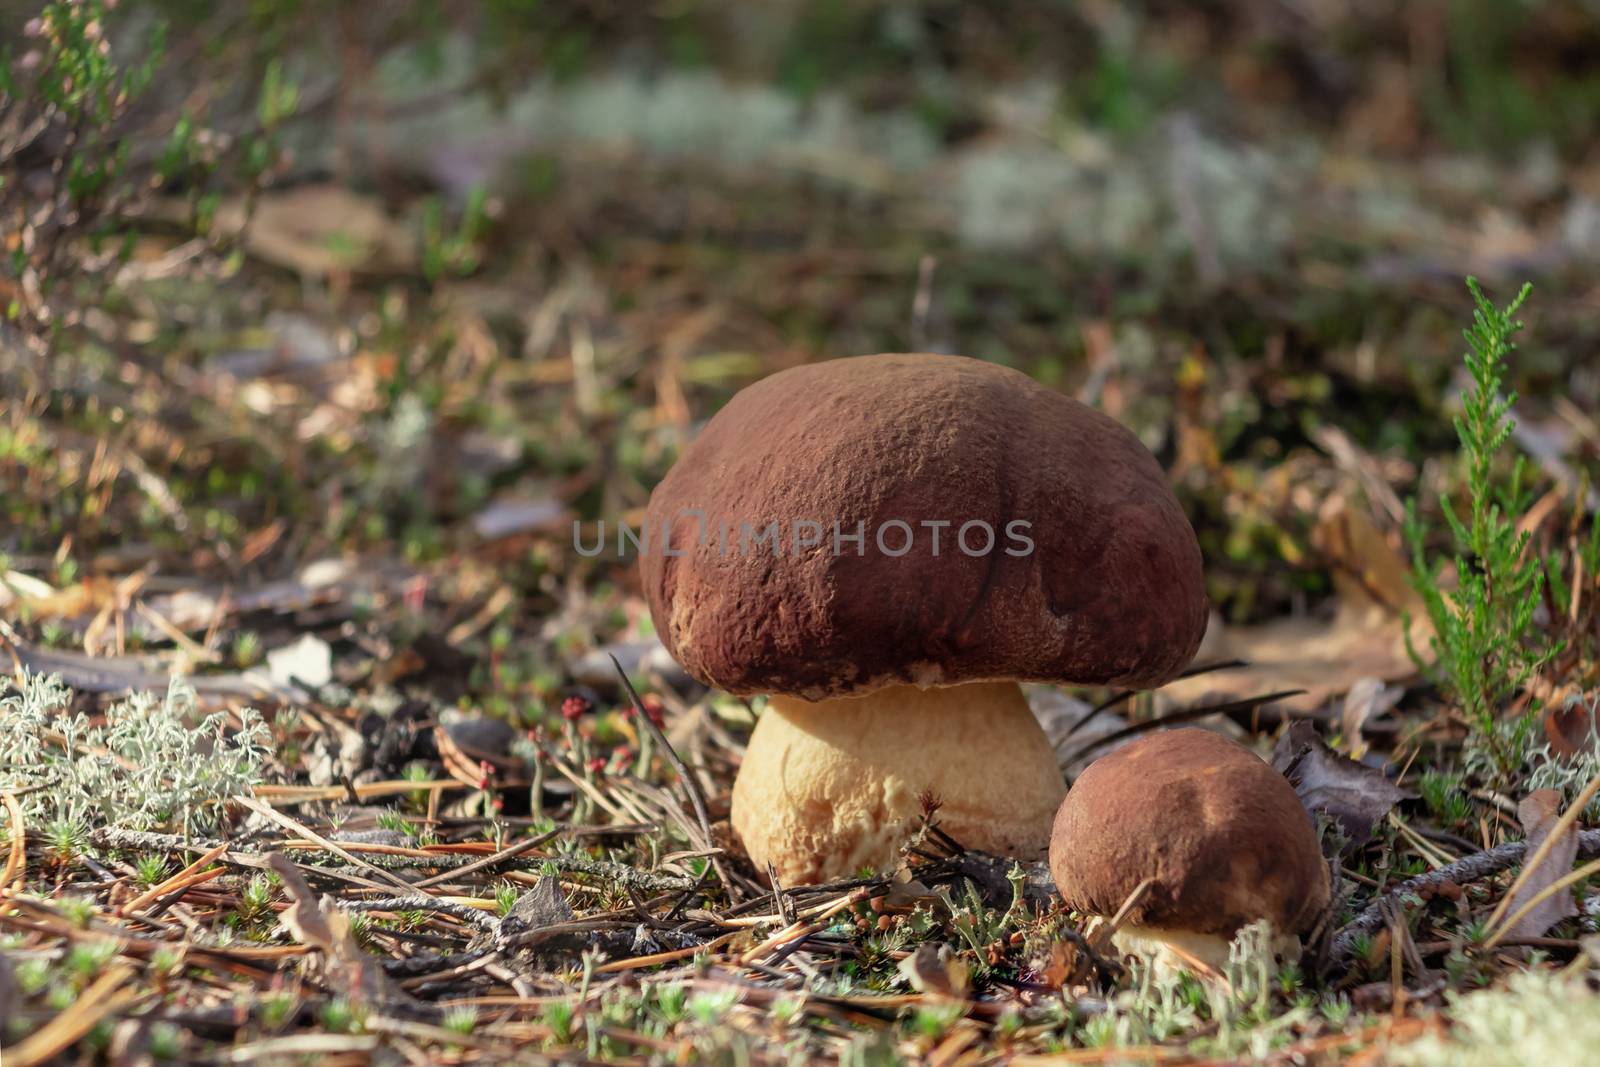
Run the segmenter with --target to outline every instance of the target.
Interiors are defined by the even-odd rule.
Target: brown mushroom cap
[[[1126,919],[1132,925],[1231,937],[1241,926],[1265,918],[1283,935],[1305,931],[1328,904],[1328,873],[1311,819],[1284,777],[1243,746],[1205,730],[1190,728],[1157,732],[1097,760],[1073,784],[1055,819],[1049,853],[1051,872],[1067,905],[1077,911],[1113,915],[1145,878],[1155,879],[1151,889]]]
[[[647,527],[657,542],[641,555],[642,578],[657,631],[678,662],[702,681],[734,693],[778,692],[814,700],[863,693],[897,683],[935,686],[1003,679],[1151,686],[1170,680],[1190,662],[1205,628],[1206,605],[1197,540],[1155,460],[1132,433],[1111,419],[1006,367],[952,355],[894,354],[835,360],[781,371],[742,390],[711,420],[652,494]],[[969,555],[955,543],[960,526],[986,522],[996,541],[987,553]],[[743,523],[757,533],[775,521],[785,542],[782,556],[742,540]],[[794,533],[803,522],[821,523],[823,544],[793,553]],[[1025,520],[1032,551],[1007,537],[1008,524]],[[978,550],[986,541],[981,527],[972,527],[967,546]],[[927,523],[944,523],[937,556]],[[853,541],[832,539],[866,531],[860,555]],[[673,552],[662,552],[661,533],[670,526]],[[896,520],[916,535],[903,556],[904,534]]]

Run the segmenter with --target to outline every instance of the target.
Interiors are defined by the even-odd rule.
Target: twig
[[[1118,691],[1092,707],[1090,713],[1085,715],[1072,725],[1063,736],[1063,740],[1072,736],[1090,720],[1096,712],[1108,710],[1138,694],[1142,690],[1130,689]],[[1184,679],[1226,669],[1230,669],[1249,665],[1246,661],[1238,658],[1229,660],[1189,667],[1178,675],[1178,679]]]
[[[630,886],[653,893],[692,890],[698,884],[697,880],[639,871],[627,865],[575,855],[553,855],[541,861],[555,866],[560,869],[608,879],[620,886]]]
[[[237,797],[238,802],[279,825],[323,847],[353,865],[376,874],[380,879],[400,888],[409,894],[415,889],[412,885],[383,868],[364,860],[265,803],[250,797]]]
[[[241,866],[257,867],[265,865],[264,854],[246,851],[213,839],[185,837],[178,835],[111,827],[99,827],[90,835],[96,844],[106,848],[133,851],[197,852],[222,846],[228,850],[218,856],[222,861]],[[418,850],[394,850],[390,847],[344,841],[343,846],[353,852],[368,853],[369,862],[405,867],[450,867],[453,871],[480,862],[482,858],[445,852],[425,853]],[[329,851],[316,842],[288,840],[272,846],[278,851],[324,853]],[[332,868],[318,867],[319,872],[328,873]]]
[[[1600,860],[1596,860],[1569,872],[1543,888],[1503,922],[1499,929],[1486,943],[1486,948],[1494,948],[1506,939],[1506,935],[1536,907],[1555,894],[1567,890],[1574,884],[1600,871]],[[1532,870],[1534,865],[1528,864],[1523,870]],[[1510,899],[1512,894],[1509,890],[1503,899]]]
[[[1531,859],[1527,862],[1510,888],[1497,904],[1487,924],[1492,928],[1499,924],[1510,904],[1519,891],[1546,857],[1578,819],[1586,807],[1600,789],[1600,775],[1597,775],[1586,787],[1562,815],[1555,825],[1543,839]]]
[[[144,893],[119,907],[116,913],[126,916],[142,910],[146,905],[166,895],[175,889],[192,884],[189,879],[205,875],[207,879],[215,877],[222,872],[223,868],[213,868],[210,872],[202,870],[228,850],[225,843],[215,846],[195,861],[171,877],[154,886]]]
[[[651,967],[708,952],[720,947],[739,935],[742,931],[734,931],[714,939],[702,945],[696,945],[633,958],[615,961],[595,967],[595,974],[606,974]]]
[[[25,819],[21,806],[14,793],[7,791],[2,798],[10,820],[10,846],[4,870],[0,875],[0,895],[11,892],[14,884],[15,891],[21,892],[25,885],[26,849]]]
[[[1083,758],[1087,754],[1110,743],[1166,726],[1208,717],[1212,715],[1248,711],[1262,704],[1303,693],[1304,689],[1293,689],[1273,692],[1261,695],[1218,704],[1184,709],[1159,718],[1142,721],[1096,739],[1083,746],[1070,756],[1059,760],[1060,765],[1068,766]]]
[[[1382,908],[1385,901],[1394,900],[1403,902],[1404,897],[1448,883],[1460,884],[1493,875],[1521,861],[1526,851],[1526,842],[1511,842],[1464,858],[1456,862],[1410,879],[1392,888],[1382,897],[1370,904],[1335,936],[1330,952],[1333,962],[1342,962],[1352,955],[1355,941],[1382,926],[1384,921]],[[1600,856],[1600,830],[1579,831],[1579,854],[1585,858]]]
[[[494,866],[548,842],[564,832],[558,828],[514,844],[492,855],[467,864],[459,868],[425,878],[415,884],[414,888],[420,889],[444,882],[451,881],[477,871]]]
[[[383,911],[387,912],[430,911],[451,916],[483,929],[498,933],[501,922],[494,916],[476,907],[452,901],[443,900],[424,894],[412,896],[382,898],[344,899],[335,899],[333,903],[338,908],[350,911]]]
[[[739,957],[739,963],[744,964],[760,960],[762,956],[787,943],[802,939],[827,928],[833,915],[870,897],[867,888],[860,888],[830,903],[817,913],[812,921],[805,923],[796,922],[774,934]]]
[[[673,767],[691,803],[704,838],[703,847],[710,848],[715,847],[706,803],[698,782],[667,739],[664,733],[651,719],[634,687],[614,654],[608,654],[632,703],[641,727],[648,731],[654,741],[661,749]],[[725,887],[732,893],[735,888],[715,855],[710,859]]]
[[[1146,878],[1138,884],[1112,916],[1093,933],[1089,940],[1091,945],[1098,949],[1106,945],[1131,915],[1142,903],[1155,882],[1155,878]]]

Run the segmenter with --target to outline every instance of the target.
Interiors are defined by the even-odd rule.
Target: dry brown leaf
[[[58,596],[58,592],[53,587],[39,579],[18,571],[0,569],[0,610],[9,609],[19,599],[34,603]]]
[[[1035,980],[1051,989],[1060,989],[1075,973],[1080,962],[1080,954],[1076,946],[1070,941],[1062,939],[1051,943],[1048,960],[1035,976]]]
[[[1306,711],[1320,708],[1365,677],[1389,684],[1413,677],[1415,668],[1406,647],[1403,613],[1410,615],[1412,641],[1419,652],[1427,652],[1431,632],[1423,603],[1410,584],[1408,568],[1364,509],[1336,497],[1321,517],[1315,538],[1331,562],[1338,607],[1332,619],[1289,618],[1253,627],[1224,627],[1208,635],[1200,657],[1210,661],[1240,659],[1246,666],[1210,672],[1175,682],[1157,691],[1162,703],[1185,707],[1224,702],[1266,692],[1295,689],[1305,692],[1274,702],[1277,706]]]
[[[9,1028],[23,1002],[16,984],[13,967],[8,956],[0,955],[0,1027]]]
[[[1358,847],[1371,839],[1373,827],[1401,800],[1416,796],[1398,788],[1378,769],[1341,756],[1328,747],[1309,721],[1295,723],[1280,739],[1273,752],[1272,765],[1289,780],[1308,812],[1325,814],[1341,825],[1348,847]]]
[[[1367,677],[1357,680],[1345,695],[1340,720],[1343,743],[1353,758],[1360,759],[1368,748],[1363,732],[1368,723],[1382,716],[1393,708],[1403,694],[1403,689],[1397,686],[1386,686],[1379,679]]]
[[[1527,873],[1521,886],[1505,908],[1505,915],[1514,916],[1524,904],[1571,871],[1576,860],[1579,841],[1574,827],[1569,826],[1551,846],[1537,867]],[[1518,805],[1518,818],[1525,832],[1527,855],[1534,855],[1557,825],[1563,812],[1563,799],[1559,790],[1545,789],[1528,794]],[[1557,891],[1499,934],[1502,941],[1544,936],[1551,927],[1562,920],[1578,914],[1570,891]]]
[[[19,599],[33,617],[42,620],[74,620],[88,618],[107,608],[118,607],[118,583],[114,579],[102,576],[92,576],[60,590],[52,590],[46,595],[22,594]]]
[[[511,927],[518,930],[537,929],[564,924],[573,921],[576,916],[567,900],[559,878],[551,874],[539,877],[533,888],[519,897],[507,915],[506,920]]]
[[[908,867],[901,867],[891,876],[888,891],[884,897],[885,908],[900,909],[908,909],[937,899],[932,889],[916,878]]]
[[[290,907],[282,913],[281,920],[290,934],[297,942],[330,955],[339,951],[335,936],[322,910],[319,899],[293,863],[281,853],[272,853],[268,858],[270,866],[283,882],[285,890],[292,899]]]
[[[275,852],[267,856],[270,867],[282,879],[286,893],[292,898],[292,904],[282,915],[282,922],[296,941],[319,952],[326,975],[326,982],[361,1003],[383,1006],[408,1001],[410,996],[389,980],[379,961],[361,948],[352,933],[349,915],[335,906],[331,897],[319,897],[292,862],[283,853]]]
[[[899,963],[899,970],[915,991],[931,996],[964,1000],[969,986],[969,969],[947,945],[924,943]]]
[[[309,276],[407,269],[416,260],[415,244],[410,232],[374,199],[335,185],[312,183],[269,192],[258,199],[247,223],[242,199],[224,204],[215,216],[219,233],[234,234],[244,225],[244,243],[250,254],[264,261]]]
[[[1543,721],[1546,738],[1553,752],[1563,758],[1570,758],[1581,753],[1592,751],[1600,741],[1600,702],[1592,705],[1576,692],[1564,693],[1554,698],[1537,690],[1542,679],[1536,679],[1529,688],[1546,708]]]

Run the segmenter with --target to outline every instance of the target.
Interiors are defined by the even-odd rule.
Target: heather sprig
[[[1468,345],[1463,361],[1472,381],[1462,397],[1462,411],[1454,419],[1466,485],[1466,511],[1460,512],[1447,495],[1440,499],[1452,546],[1444,556],[1429,553],[1428,530],[1420,519],[1416,499],[1409,502],[1406,530],[1414,561],[1414,580],[1434,629],[1431,661],[1410,650],[1421,667],[1452,698],[1500,773],[1510,772],[1518,761],[1512,753],[1502,751],[1497,721],[1503,705],[1561,646],[1529,641],[1535,606],[1540,602],[1545,580],[1544,562],[1529,550],[1529,533],[1517,529],[1517,520],[1531,503],[1531,491],[1524,485],[1524,457],[1515,457],[1508,478],[1497,477],[1495,461],[1513,436],[1515,394],[1503,391],[1505,369],[1522,324],[1516,317],[1531,289],[1526,284],[1504,309],[1486,297],[1475,279],[1466,281],[1475,303],[1473,324],[1463,332]],[[1453,561],[1457,586],[1446,590],[1441,578],[1446,558]]]

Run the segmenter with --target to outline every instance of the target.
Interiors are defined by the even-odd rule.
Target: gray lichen
[[[1391,1050],[1386,1061],[1399,1067],[1544,1067],[1548,1065],[1590,1063],[1600,1045],[1600,999],[1583,980],[1556,973],[1530,971],[1512,975],[1505,988],[1447,994],[1450,1026],[1446,1032],[1428,1034],[1414,1042]]]
[[[226,731],[227,716],[219,713],[196,719],[195,692],[182,678],[173,678],[165,697],[139,693],[109,707],[100,723],[71,710],[70,693],[56,676],[25,675],[20,682],[0,680],[0,791],[16,793],[26,820],[33,825],[109,826],[140,830],[179,829],[184,833],[202,832],[216,824],[220,802],[249,790],[258,780],[268,754],[269,731],[259,715],[249,708],[241,712],[242,729]]]

